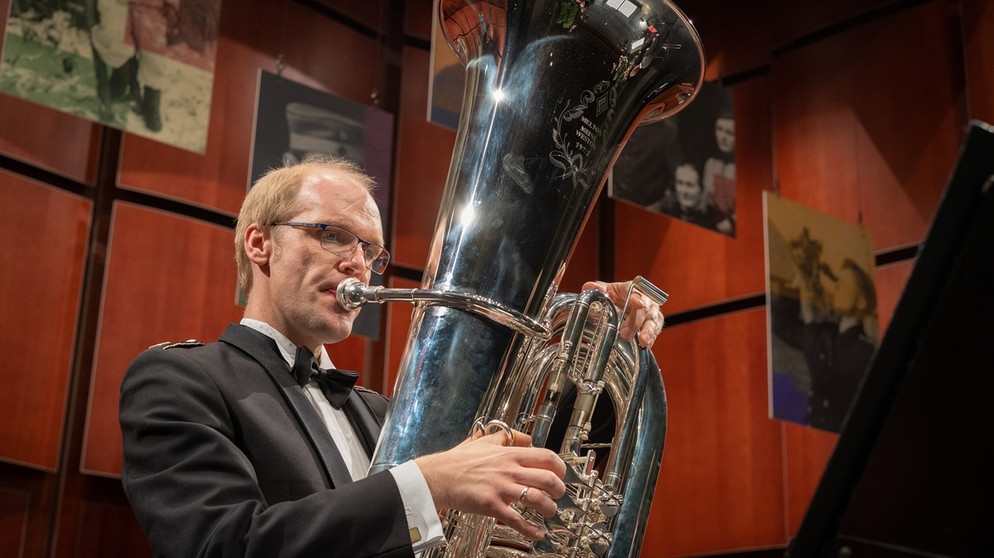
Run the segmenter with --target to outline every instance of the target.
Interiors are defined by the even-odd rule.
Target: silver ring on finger
[[[518,502],[524,503],[524,499],[525,499],[530,489],[530,487],[529,486],[525,486],[522,490],[518,498]]]

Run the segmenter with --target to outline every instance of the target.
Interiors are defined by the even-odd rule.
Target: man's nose
[[[359,272],[364,272],[367,268],[364,257],[364,248],[360,242],[354,248],[351,254],[343,258],[352,268]]]

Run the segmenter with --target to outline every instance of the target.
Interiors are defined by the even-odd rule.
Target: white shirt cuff
[[[445,541],[442,525],[426,482],[417,464],[412,460],[389,469],[399,489],[404,506],[414,552],[418,552],[439,545]]]

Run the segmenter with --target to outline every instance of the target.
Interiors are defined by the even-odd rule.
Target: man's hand
[[[659,305],[648,297],[635,291],[632,297],[628,302],[628,308],[621,325],[619,335],[624,339],[631,339],[637,334],[637,343],[646,349],[650,349],[664,324],[664,318]],[[607,283],[599,281],[592,281],[584,284],[581,290],[595,289],[605,292],[618,307],[623,307],[631,285],[632,281]]]
[[[551,517],[558,510],[554,500],[565,493],[565,485],[562,480],[567,468],[562,460],[551,450],[530,447],[531,437],[515,430],[512,445],[503,445],[510,441],[508,434],[501,432],[471,438],[450,450],[417,458],[415,462],[419,465],[437,507],[493,517],[531,540],[541,540],[545,530],[528,522],[512,505],[519,503],[538,512],[544,517]]]

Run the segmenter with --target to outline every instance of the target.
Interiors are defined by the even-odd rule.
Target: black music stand
[[[960,155],[892,320],[866,376],[806,514],[786,553],[791,558],[831,557],[994,556],[994,183],[994,127],[975,121],[970,123]]]

